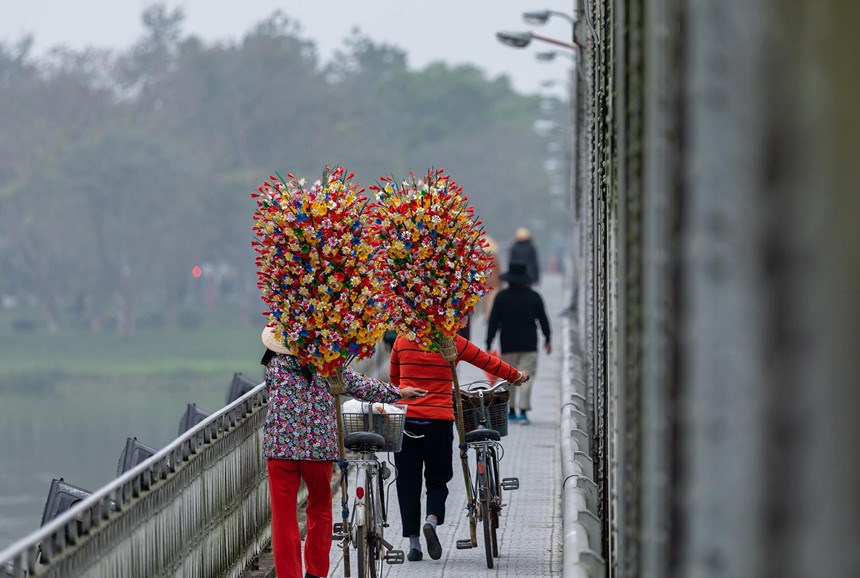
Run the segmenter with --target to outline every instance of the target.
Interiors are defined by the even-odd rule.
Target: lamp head
[[[550,17],[550,10],[545,10],[543,11],[539,11],[527,12],[523,13],[523,17],[526,22],[530,24],[545,24]]]
[[[506,45],[518,48],[522,48],[528,45],[532,39],[532,33],[528,32],[498,32],[496,35],[499,41]]]
[[[545,52],[536,53],[535,56],[538,60],[546,61],[550,61],[554,60],[557,54],[554,50]]]

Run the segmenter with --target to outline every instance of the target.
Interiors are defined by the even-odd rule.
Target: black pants
[[[426,488],[426,515],[436,515],[439,524],[443,524],[445,517],[445,504],[448,494],[447,483],[453,478],[452,456],[453,422],[445,420],[426,420],[426,426],[407,420],[404,430],[422,437],[417,439],[404,434],[401,452],[394,454],[397,477],[396,484],[404,537],[419,536],[422,525],[421,506],[422,472]]]

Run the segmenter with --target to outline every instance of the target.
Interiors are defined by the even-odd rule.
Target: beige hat
[[[487,253],[492,254],[496,254],[498,251],[498,245],[493,238],[485,234],[484,237],[487,243],[484,248]]]
[[[274,327],[266,326],[263,331],[261,336],[262,342],[266,348],[276,353],[283,354],[289,354],[292,352],[284,346],[276,337],[274,331]]]
[[[515,235],[515,239],[519,241],[528,240],[531,236],[529,231],[527,228],[521,227],[516,230]]]

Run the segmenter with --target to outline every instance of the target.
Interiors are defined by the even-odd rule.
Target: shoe
[[[512,410],[511,410],[508,415],[508,420],[511,421],[515,421],[518,419],[516,413]]]
[[[423,559],[423,555],[422,551],[415,548],[411,548],[407,555],[407,560],[412,561],[420,561]]]
[[[531,423],[525,412],[521,412],[520,417],[519,415],[518,420],[522,425],[526,425]]]
[[[424,523],[423,530],[424,536],[427,543],[428,553],[431,559],[436,560],[440,559],[442,554],[442,548],[436,533],[435,527],[429,523]]]

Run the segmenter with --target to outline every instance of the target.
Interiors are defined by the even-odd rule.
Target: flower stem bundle
[[[370,357],[389,324],[390,314],[387,301],[381,298],[384,280],[374,265],[382,262],[375,256],[380,249],[380,239],[375,233],[373,206],[343,167],[327,168],[321,178],[307,187],[306,181],[288,173],[286,180],[279,175],[270,177],[252,196],[257,200],[254,230],[258,286],[268,310],[264,312],[278,339],[302,362],[324,376],[334,376],[338,370],[354,359]]]
[[[485,249],[484,230],[462,190],[443,170],[429,170],[421,180],[410,173],[410,178],[398,185],[391,177],[382,178],[380,185],[369,187],[377,193],[378,206],[376,222],[381,244],[380,260],[384,262],[386,288],[394,305],[398,333],[427,350],[439,352],[439,343],[454,336],[487,290],[487,281],[494,261]]]

